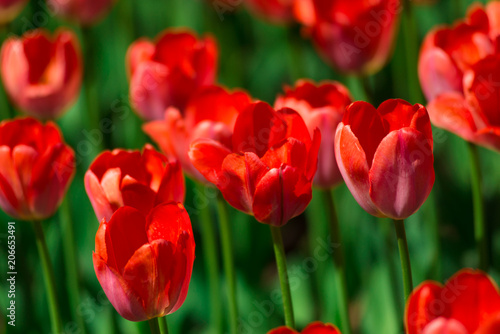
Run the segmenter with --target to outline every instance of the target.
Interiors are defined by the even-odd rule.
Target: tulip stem
[[[62,240],[63,246],[63,252],[67,276],[69,295],[69,299],[72,306],[71,308],[72,314],[79,328],[79,333],[86,334],[85,324],[81,315],[77,310],[80,303],[80,293],[79,288],[80,286],[78,278],[78,258],[75,246],[75,240],[73,227],[73,223],[71,219],[71,211],[67,197],[62,204],[59,213],[59,218],[63,236]]]
[[[342,333],[347,334],[351,334],[351,329],[348,308],[348,300],[345,261],[342,244],[340,228],[335,206],[334,198],[331,189],[322,191],[324,202],[324,208],[326,208],[330,225],[330,231],[334,247],[336,247],[333,253],[333,258],[336,270],[337,299],[342,327]]]
[[[234,264],[232,238],[230,225],[228,217],[227,205],[220,192],[217,199],[217,206],[219,219],[221,239],[224,269],[226,277],[226,283],[228,290],[229,314],[230,328],[230,332],[234,334],[238,333],[238,310],[236,294],[236,278]]]
[[[158,318],[158,320],[161,334],[168,334],[168,324],[166,316],[162,316],[164,317]]]
[[[485,271],[489,270],[489,244],[487,234],[487,229],[486,222],[484,218],[484,205],[482,197],[482,179],[481,174],[480,161],[477,146],[469,142],[468,144],[470,156],[471,179],[474,213],[474,223],[475,237],[478,249],[479,257],[479,268]]]
[[[45,237],[41,221],[34,221],[32,222],[35,232],[36,238],[36,242],[41,262],[44,278],[49,308],[52,330],[53,333],[62,333],[62,323],[60,317],[59,308],[57,299],[55,277],[47,246]]]
[[[212,328],[215,333],[223,333],[222,305],[220,295],[219,261],[218,259],[216,238],[209,204],[205,205],[200,205],[199,212],[200,228],[205,266],[210,294],[210,317],[213,328]],[[198,183],[198,192],[203,193],[204,186]]]
[[[161,334],[160,329],[159,322],[159,318],[155,318],[148,320],[148,321],[150,328],[151,334]]]
[[[409,92],[409,98],[411,103],[423,103],[423,98],[419,84],[419,80],[417,71],[418,67],[418,49],[419,41],[416,23],[413,11],[411,0],[404,0],[404,12],[402,22],[402,30],[404,34],[404,42],[407,64],[406,68],[407,70],[407,80]]]
[[[410,260],[406,235],[404,223],[404,220],[393,220],[396,232],[401,264],[403,280],[405,303],[407,302],[409,296],[413,289],[413,286]]]
[[[286,262],[286,256],[283,243],[280,227],[270,225],[271,232],[273,241],[273,246],[275,254],[277,267],[278,272],[280,281],[280,285],[282,293],[283,304],[284,308],[285,324],[289,327],[293,329],[295,328],[295,324],[293,310],[292,300]]]

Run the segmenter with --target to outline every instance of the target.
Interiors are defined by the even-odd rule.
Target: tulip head
[[[335,132],[339,123],[341,122],[345,109],[351,102],[350,94],[347,88],[338,82],[323,82],[317,85],[306,80],[299,80],[293,88],[286,87],[284,95],[278,97],[275,103],[275,108],[280,109],[286,107],[296,110],[302,117],[312,137],[316,128],[320,130],[322,138],[319,152],[318,163],[318,168],[314,180],[314,186],[327,189],[333,187],[343,180],[337,165],[334,152],[335,146]]]
[[[85,26],[91,25],[102,19],[110,10],[116,1],[117,0],[47,0],[47,4],[55,14]]]
[[[277,24],[282,24],[286,23],[291,22],[293,18],[292,11],[294,0],[245,0],[244,2],[250,10],[258,15],[271,22]]]
[[[402,100],[387,100],[376,109],[367,102],[355,102],[347,108],[342,121],[336,130],[335,149],[336,159],[340,170],[346,184],[357,201],[368,213],[380,217],[389,217],[393,219],[404,219],[416,212],[426,199],[431,191],[435,177],[433,163],[433,145],[431,124],[426,109],[421,105],[417,104],[413,106]]]
[[[15,19],[24,8],[29,0],[0,0],[0,25],[4,25],[10,22]]]
[[[73,150],[65,144],[58,128],[54,123],[48,122],[45,126],[33,118],[26,118],[0,122],[0,207],[9,215],[16,218],[26,220],[43,220],[53,215],[61,203],[75,173],[75,156]]]
[[[192,143],[189,156],[193,164],[207,180],[217,186],[228,203],[237,209],[252,215],[260,222],[280,227],[304,211],[312,198],[312,181],[316,172],[318,151],[321,140],[319,130],[314,131],[312,138],[304,122],[298,113],[291,109],[286,108],[276,111],[264,102],[257,102],[248,106],[237,118],[230,148],[212,139],[199,139]]]
[[[192,164],[188,156],[189,147],[194,140],[202,138],[216,140],[224,146],[230,148],[232,144],[232,133],[237,116],[252,102],[250,96],[244,91],[231,91],[219,86],[207,86],[200,89],[189,101],[183,113],[175,108],[167,108],[164,120],[152,121],[143,126],[144,131],[155,141],[166,155],[174,157],[180,161],[183,169],[187,174],[201,182],[208,182]]]
[[[169,201],[183,202],[185,193],[184,179],[180,165],[177,161],[171,162],[163,155],[155,151],[150,145],[145,145],[142,154],[138,151],[129,151],[118,149],[101,153],[91,165],[85,175],[85,187],[97,217],[100,220],[104,218],[109,221],[116,210],[123,206],[132,207],[140,211],[145,215],[156,205]]]
[[[80,47],[77,38],[71,31],[60,29],[52,38],[47,31],[39,29],[27,33],[20,38],[12,37],[5,41],[1,51],[0,60],[3,84],[9,97],[16,106],[30,115],[43,119],[52,119],[58,117],[73,104],[79,94],[82,80],[82,63]]]
[[[189,31],[166,30],[154,42],[144,39],[139,39],[130,46],[127,55],[127,68],[130,78],[130,97],[132,105],[139,115],[146,120],[155,120],[162,119],[167,108],[172,107],[183,110],[192,94],[202,87],[213,84],[216,76],[217,60],[217,46],[213,38],[209,36],[199,39]]]
[[[487,274],[479,270],[463,269],[457,273],[443,286],[437,282],[429,281],[423,283],[413,290],[406,306],[405,323],[408,334],[491,334],[497,333],[500,326],[500,296],[497,285]]]
[[[276,328],[268,332],[267,334],[341,334],[340,330],[335,326],[331,324],[326,324],[319,322],[314,322],[310,324],[305,328],[304,328],[302,332],[299,332],[288,327],[284,326]]]
[[[170,202],[161,204],[155,207],[146,215],[135,209],[127,206],[118,209],[108,222],[104,217],[95,238],[95,251],[93,255],[94,268],[99,282],[111,303],[120,315],[129,321],[143,321],[157,317],[161,317],[174,312],[182,305],[187,295],[195,254],[195,244],[190,219],[183,206],[179,203]]]

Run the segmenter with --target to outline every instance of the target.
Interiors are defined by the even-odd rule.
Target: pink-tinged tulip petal
[[[154,43],[149,43],[143,38],[133,44],[129,49],[127,59],[127,68],[131,74],[130,93],[131,103],[140,116],[148,120],[161,120],[166,109],[172,107],[183,110],[193,94],[203,87],[214,84],[217,64],[217,47],[215,41],[209,36],[199,40],[191,31],[171,30],[165,30]],[[151,46],[154,45],[154,53]]]
[[[468,334],[468,332],[464,326],[458,321],[453,319],[438,318],[426,326],[422,332],[422,334]]]
[[[11,38],[4,43],[0,58],[3,83],[10,98],[21,110],[40,118],[57,118],[76,100],[80,90],[82,78],[82,63],[80,47],[76,36],[71,31],[60,29],[53,38],[44,30],[36,30],[28,33],[19,38]]]
[[[97,217],[101,217],[107,220],[111,219],[112,214],[115,210],[112,206],[107,197],[96,175],[90,170],[88,170],[85,175],[84,181],[87,194],[92,194],[92,196],[89,196],[89,199]]]
[[[405,219],[417,211],[429,195],[434,183],[433,153],[427,146],[428,138],[421,133],[411,128],[404,128],[392,132],[382,140],[375,154],[369,175],[370,181],[370,196],[374,204],[384,215],[393,219]]]
[[[10,22],[16,18],[26,5],[27,0],[2,0],[0,3],[0,25],[4,25]]]
[[[86,26],[94,24],[100,20],[110,11],[116,0],[48,0],[47,4],[54,14]]]
[[[486,6],[486,11],[488,18],[489,23],[490,35],[491,39],[495,40],[500,34],[500,4],[497,2],[488,2]]]

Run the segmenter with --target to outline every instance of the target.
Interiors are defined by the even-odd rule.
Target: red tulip
[[[298,333],[307,334],[341,334],[340,330],[336,326],[329,324],[324,324],[320,322],[314,322],[310,324],[301,332],[296,331],[288,327],[284,326],[271,330],[266,334],[300,334]]]
[[[426,38],[422,47],[419,62],[419,77],[424,92],[429,102],[428,108],[431,121],[437,126],[452,132],[469,141],[500,152],[500,119],[499,104],[500,94],[498,87],[500,80],[500,54],[496,53],[496,40],[500,33],[500,27],[498,18],[500,14],[500,3],[492,2],[487,5],[485,11],[481,6],[473,5],[465,22],[461,22],[452,28],[442,28],[432,31]]]
[[[278,97],[275,103],[275,108],[280,109],[284,107],[288,107],[297,111],[305,121],[311,135],[313,135],[314,129],[319,128],[322,136],[322,140],[319,152],[318,167],[314,180],[314,185],[321,188],[331,188],[343,180],[336,162],[334,153],[335,139],[335,132],[338,125],[341,121],[346,107],[351,103],[351,99],[350,94],[346,87],[339,83],[335,82],[324,82],[317,85],[306,80],[299,80],[293,89],[286,86],[284,95]]]
[[[317,157],[321,138],[319,130],[315,131],[312,139],[304,122],[298,113],[291,109],[286,108],[276,111],[264,102],[257,102],[248,106],[237,118],[230,148],[212,139],[199,139],[191,145],[189,156],[193,164],[207,180],[217,186],[226,200],[237,209],[253,215],[260,222],[280,227],[304,211],[312,197],[312,180],[316,171]]]
[[[130,46],[127,55],[127,67],[131,76],[130,89],[131,103],[142,118],[149,120],[162,119],[167,108],[174,107],[183,110],[192,94],[201,87],[213,84],[215,80],[217,64],[217,47],[213,38],[208,36],[203,39],[199,39],[192,33],[188,31],[166,30],[160,36],[155,43],[145,39],[139,39]]]
[[[220,86],[208,86],[203,88],[191,98],[183,114],[176,108],[167,109],[164,120],[150,122],[144,125],[144,130],[160,147],[165,154],[176,158],[180,161],[184,171],[202,182],[206,182],[206,180],[191,163],[188,153],[191,142],[200,138],[209,138],[218,141],[229,148],[231,144],[232,132],[238,114],[251,103],[251,98],[243,91],[230,92]]]
[[[195,244],[190,219],[183,206],[172,202],[162,204],[153,208],[149,214],[145,215],[136,209],[126,206],[117,210],[109,221],[104,218],[101,223],[95,239],[95,251],[93,255],[94,268],[99,282],[110,301],[120,315],[129,321],[142,321],[166,315],[175,312],[183,303],[187,294],[195,256]]]
[[[0,57],[2,77],[5,88],[10,98],[16,106],[31,115],[41,118],[56,118],[72,105],[78,96],[80,90],[82,78],[82,64],[80,48],[77,38],[71,31],[62,29],[55,33],[54,38],[50,37],[47,31],[40,29],[26,33],[22,38],[11,37],[3,44]]]
[[[392,50],[399,18],[402,8],[400,0],[388,0],[374,1],[356,0],[352,1],[338,0],[295,0],[294,11],[296,18],[305,25],[321,55],[332,65],[343,73],[370,74],[378,71],[387,62]]]
[[[83,25],[90,25],[95,23],[104,17],[110,10],[116,1],[117,0],[47,0],[47,4],[54,13]]]
[[[290,22],[293,18],[292,12],[293,4],[294,0],[244,0],[247,7],[258,15],[272,22],[277,24],[281,24]]]
[[[10,22],[15,19],[24,8],[28,0],[0,0],[0,24],[3,25]]]
[[[406,306],[405,323],[408,334],[495,334],[500,333],[500,295],[497,285],[486,273],[477,270],[463,269],[457,273],[443,286],[436,282],[428,281],[421,284],[412,292]]]
[[[54,123],[48,122],[45,126],[33,118],[25,118],[0,122],[0,207],[9,215],[16,218],[26,220],[42,220],[53,215],[61,203],[75,172],[75,156],[73,150],[65,144],[58,128]]]
[[[412,105],[402,100],[387,100],[376,109],[371,104],[364,102],[355,102],[347,108],[342,121],[337,128],[335,150],[337,162],[346,184],[357,201],[368,213],[380,217],[389,217],[393,219],[404,219],[416,212],[426,199],[431,191],[434,181],[432,129],[426,109],[420,104]]]
[[[142,154],[138,151],[129,151],[118,149],[101,153],[91,165],[85,176],[85,187],[97,217],[100,220],[104,218],[109,221],[113,213],[122,206],[129,206],[141,211],[145,216],[155,206],[161,203],[173,201],[178,202],[183,202],[185,193],[184,180],[180,165],[176,162],[169,162],[166,157],[154,150],[150,145],[145,145]]]

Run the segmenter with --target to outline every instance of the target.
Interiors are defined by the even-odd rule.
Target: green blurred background
[[[149,140],[140,129],[142,122],[130,108],[124,59],[128,45],[140,36],[154,37],[167,27],[188,27],[201,34],[209,32],[217,38],[220,50],[218,82],[231,88],[240,87],[249,91],[253,97],[272,103],[284,84],[290,84],[302,76],[316,80],[335,79],[349,85],[356,100],[362,97],[359,83],[351,78],[341,77],[320,59],[309,41],[301,39],[299,27],[273,25],[247,12],[241,3],[220,18],[211,1],[157,0],[120,0],[109,15],[102,22],[84,31],[53,16],[41,0],[33,0],[8,28],[8,32],[18,34],[37,25],[54,31],[58,26],[70,26],[88,46],[92,67],[84,70],[95,78],[89,92],[97,97],[100,117],[112,119],[113,131],[104,135],[91,128],[86,114],[83,91],[76,105],[58,121],[67,141],[77,152],[78,162],[77,172],[67,197],[75,232],[82,299],[80,306],[68,302],[60,220],[65,214],[58,214],[44,223],[56,275],[59,300],[66,333],[81,333],[70,318],[76,309],[83,316],[88,333],[149,333],[149,326],[125,321],[116,313],[101,290],[92,266],[92,253],[98,223],[84,189],[83,175],[100,148],[94,143],[103,135],[103,147],[139,149]],[[407,220],[407,232],[415,285],[426,279],[445,280],[461,268],[476,265],[467,144],[454,135],[435,129],[444,140],[435,145],[436,182],[432,194],[419,212]],[[345,248],[350,309],[353,327],[357,333],[402,333],[403,293],[395,235],[391,221],[375,219],[360,208],[345,186],[340,186],[334,190]],[[331,258],[315,257],[314,250],[328,242],[328,228],[321,220],[307,213],[323,212],[321,198],[315,196],[307,212],[284,227],[283,233],[292,283],[292,291],[297,327],[301,328],[314,319],[339,323],[335,302],[334,266]],[[281,305],[270,306],[271,297],[279,286],[268,227],[255,222],[251,217],[231,210],[240,317],[243,333],[262,333],[283,323]],[[50,333],[50,325],[42,274],[31,224],[18,221],[16,225],[17,264],[16,327],[6,326],[7,221],[12,220],[0,213],[0,250],[0,311],[2,318],[0,333]],[[195,266],[188,296],[183,306],[168,318],[171,333],[208,333],[211,313],[199,229],[198,207],[202,196],[189,180],[186,206],[190,212],[197,243]],[[480,148],[487,215],[495,254],[500,254],[500,235],[497,224],[500,219],[500,155]],[[368,79],[377,104],[386,99],[396,97],[408,99],[405,56],[400,33],[397,41],[394,56],[384,70]],[[448,24],[465,15],[468,0],[443,0],[431,5],[414,7],[420,40],[436,24]],[[498,282],[500,261],[493,256],[494,266],[490,273]],[[223,276],[221,271],[221,292],[225,293]],[[226,298],[222,294],[222,303],[226,307]]]

